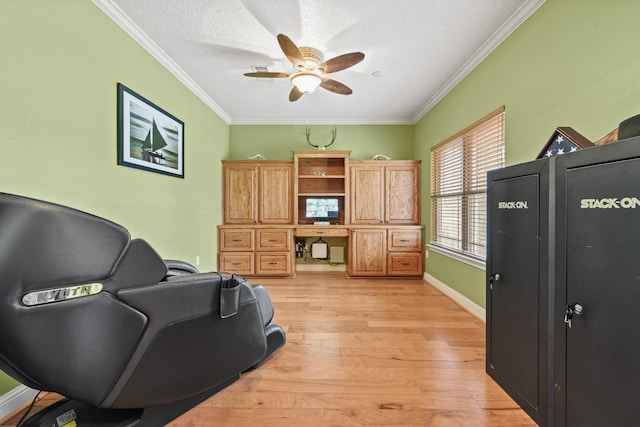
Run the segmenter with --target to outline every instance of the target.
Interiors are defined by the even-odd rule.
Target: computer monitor
[[[309,219],[322,219],[337,218],[339,215],[339,202],[337,198],[325,197],[310,197],[306,199],[306,207],[305,216]]]

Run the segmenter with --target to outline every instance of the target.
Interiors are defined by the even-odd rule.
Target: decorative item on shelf
[[[253,156],[248,157],[249,160],[266,160],[262,155],[258,153],[259,154],[257,154]]]
[[[391,158],[385,155],[381,154],[378,154],[374,156],[373,155],[372,160],[391,160]]]
[[[615,128],[610,132],[600,139],[593,143],[597,146],[615,142],[619,139],[618,136],[618,128]]]
[[[536,158],[537,159],[546,158],[573,152],[586,148],[589,148],[595,146],[593,143],[570,127],[558,127],[544,146]]]
[[[334,143],[337,135],[337,129],[334,127],[331,132],[332,137],[330,143],[326,145],[322,146],[311,143],[310,138],[311,129],[307,126],[305,133],[307,142],[313,147],[319,149],[317,150],[323,151]]]
[[[620,122],[618,127],[614,129],[603,137],[594,143],[596,145],[602,145],[637,136],[640,136],[640,115],[636,115]]]
[[[617,138],[618,140],[625,139],[633,137],[640,135],[640,115],[636,115],[625,120],[620,123],[618,129]]]

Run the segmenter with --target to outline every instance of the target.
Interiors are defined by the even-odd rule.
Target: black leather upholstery
[[[199,273],[198,269],[194,266],[186,262],[178,260],[165,260],[165,263],[168,269],[167,278],[169,277],[181,275]]]
[[[31,388],[56,392],[83,403],[81,407],[140,409],[141,419],[130,425],[145,425],[144,409],[154,407],[153,423],[165,422],[237,379],[241,372],[260,365],[286,342],[283,329],[272,323],[273,306],[265,288],[251,285],[241,278],[224,277],[217,273],[198,273],[194,266],[176,261],[165,261],[142,239],[132,239],[124,228],[107,220],[63,206],[13,195],[0,194],[0,369]],[[220,310],[222,289],[235,287],[236,313],[223,319]]]

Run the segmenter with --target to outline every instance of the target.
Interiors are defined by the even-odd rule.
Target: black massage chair
[[[0,193],[0,370],[33,389],[57,392],[65,398],[31,417],[24,426],[162,426],[238,379],[241,373],[259,366],[286,342],[282,327],[271,323],[274,312],[270,298],[263,286],[252,286],[241,277],[199,272],[191,265],[178,261],[165,261],[142,239],[131,240],[126,229],[107,220],[67,207],[14,195]]]

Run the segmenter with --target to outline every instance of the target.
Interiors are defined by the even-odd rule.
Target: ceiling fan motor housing
[[[298,66],[298,69],[301,70],[305,68],[310,71],[315,69],[317,66],[323,62],[323,56],[321,52],[317,49],[310,47],[303,46],[299,48],[299,49],[302,54],[304,58],[305,66]]]

